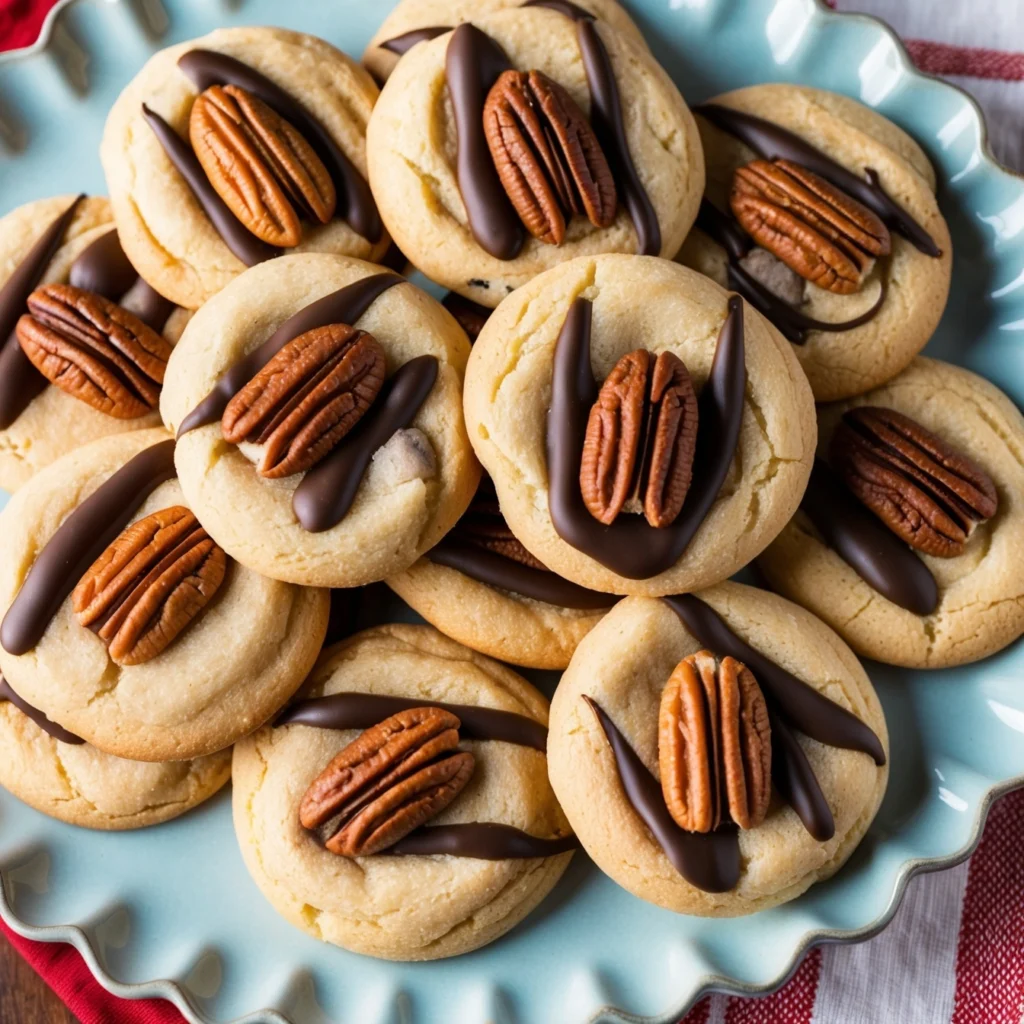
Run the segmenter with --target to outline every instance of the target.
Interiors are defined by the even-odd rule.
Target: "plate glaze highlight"
[[[753,995],[779,986],[814,942],[864,939],[886,925],[913,873],[953,865],[973,850],[992,799],[1024,782],[1024,646],[1019,644],[976,666],[926,673],[867,666],[886,710],[893,749],[889,793],[868,835],[841,874],[787,905],[746,919],[716,921],[677,917],[634,899],[579,857],[549,899],[508,937],[472,955],[431,964],[386,964],[318,944],[278,918],[249,879],[237,850],[226,795],[180,820],[147,832],[114,836],[85,832],[50,821],[0,791],[0,918],[31,939],[72,941],[106,988],[124,997],[164,996],[194,1024],[412,1024],[442,1020],[456,1024],[580,1024],[598,1021],[668,1024],[710,988]],[[980,112],[966,93],[915,71],[893,34],[873,18],[834,14],[814,0],[780,0],[762,5],[733,0],[626,0],[657,54],[692,104],[730,88],[761,81],[792,81],[834,89],[875,107],[914,134],[938,168],[941,204],[955,239],[954,285],[945,317],[927,352],[984,373],[1024,406],[1024,182],[991,159]],[[61,0],[36,47],[0,57],[0,214],[30,199],[65,191],[104,191],[96,152],[107,108],[152,51],[227,24],[275,24],[316,33],[357,56],[392,1],[342,0]]]

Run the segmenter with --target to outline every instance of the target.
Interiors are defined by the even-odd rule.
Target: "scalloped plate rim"
[[[893,893],[884,911],[873,921],[859,929],[812,928],[798,941],[786,966],[773,979],[762,984],[745,983],[719,974],[702,974],[693,993],[676,1008],[657,1016],[637,1016],[607,1004],[589,1017],[589,1024],[604,1020],[633,1024],[671,1024],[684,1016],[695,1003],[712,991],[741,996],[760,996],[775,992],[790,979],[807,953],[816,946],[826,944],[854,944],[875,937],[888,926],[902,902],[910,880],[916,876],[952,868],[969,858],[978,845],[992,804],[1002,796],[1024,787],[1024,773],[990,786],[980,801],[970,837],[962,848],[945,857],[913,858],[904,861],[895,878]],[[50,943],[65,942],[75,947],[98,982],[110,993],[129,1000],[163,998],[173,1004],[193,1024],[293,1024],[279,1011],[267,1008],[254,1011],[220,1023],[198,1012],[178,983],[168,978],[129,984],[118,983],[101,966],[91,943],[82,929],[73,925],[34,926],[20,920],[14,913],[7,898],[4,873],[0,865],[0,918],[16,933],[31,940]],[[915,67],[900,37],[882,18],[871,15],[833,10],[822,0],[811,0],[818,16],[864,23],[881,30],[894,46],[902,75],[939,84],[942,88],[959,95],[967,103],[976,122],[981,159],[1008,176],[1023,179],[1024,175],[999,162],[992,151],[987,121],[976,99],[964,89]],[[80,0],[57,0],[45,18],[34,44],[0,54],[0,65],[46,53],[62,11]]]

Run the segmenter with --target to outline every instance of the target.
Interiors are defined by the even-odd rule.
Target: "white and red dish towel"
[[[756,999],[715,995],[700,1002],[685,1018],[683,1024],[1024,1024],[1024,790],[1002,798],[992,809],[980,846],[969,861],[953,869],[914,878],[892,924],[878,937],[856,946],[827,946],[811,951],[788,983],[776,994]],[[1024,0],[829,0],[832,7],[882,16],[903,38],[914,61],[923,71],[945,77],[973,94],[986,112],[994,155],[1012,169],[1024,171]],[[84,1024],[182,1024],[176,1009],[161,1001],[127,1002],[111,997],[91,976],[80,956],[70,947],[33,943],[15,936],[0,924],[0,928]],[[0,0],[0,50],[31,44],[53,0]]]

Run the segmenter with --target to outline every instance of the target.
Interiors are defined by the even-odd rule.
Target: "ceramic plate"
[[[124,997],[165,996],[193,1022],[268,1021],[296,1024],[389,1024],[444,1021],[448,1024],[581,1024],[588,1021],[672,1021],[709,988],[754,994],[779,986],[811,943],[862,939],[888,922],[913,872],[952,865],[973,849],[992,798],[1024,781],[1024,647],[1018,645],[976,666],[939,672],[905,672],[868,665],[886,711],[892,743],[892,773],[887,799],[865,840],[840,875],[785,906],[746,919],[717,921],[675,916],[636,900],[579,857],[551,897],[510,935],[482,951],[447,962],[410,966],[375,962],[315,942],[279,919],[250,881],[237,849],[226,796],[171,825],[120,836],[87,833],[49,821],[0,791],[0,917],[29,938],[73,941],[106,987]],[[916,72],[890,32],[874,19],[833,14],[812,0],[634,0],[629,4],[661,60],[692,104],[739,85],[779,80],[813,84],[853,96],[901,124],[923,144],[940,173],[940,200],[955,243],[954,287],[944,319],[927,352],[979,370],[1024,404],[1024,181],[999,168],[989,156],[981,114],[965,93]],[[392,0],[72,0],[49,20],[42,44],[0,62],[0,213],[41,195],[82,190],[103,192],[97,148],[107,108],[153,49],[229,24],[273,24],[311,31],[357,56]]]

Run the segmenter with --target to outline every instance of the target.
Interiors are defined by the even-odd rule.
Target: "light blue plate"
[[[0,916],[25,936],[74,942],[104,985],[121,996],[167,996],[194,1022],[255,1021],[351,1024],[438,1022],[449,1024],[579,1024],[591,1020],[672,1020],[710,988],[757,994],[781,983],[811,943],[865,938],[888,922],[912,873],[955,864],[973,848],[992,798],[1024,781],[1024,649],[1019,645],[978,665],[955,671],[916,673],[869,667],[886,711],[893,748],[890,790],[870,833],[839,876],[784,907],[737,921],[688,920],[640,902],[599,873],[581,856],[549,900],[510,936],[473,955],[429,965],[391,965],[347,954],[303,936],[277,917],[248,878],[232,835],[229,800],[223,797],[178,822],[139,834],[107,836],[55,824],[0,792]],[[814,84],[856,97],[904,126],[926,147],[940,174],[942,203],[955,243],[954,289],[939,331],[926,351],[979,370],[1024,404],[1024,181],[997,167],[989,156],[981,115],[967,95],[914,71],[896,39],[874,19],[835,15],[810,0],[634,0],[631,5],[659,57],[692,103],[744,84],[774,80]],[[74,0],[49,21],[45,44],[0,62],[0,211],[58,191],[104,191],[96,152],[106,110],[152,50],[228,24],[267,23],[311,31],[358,55],[392,0]]]

